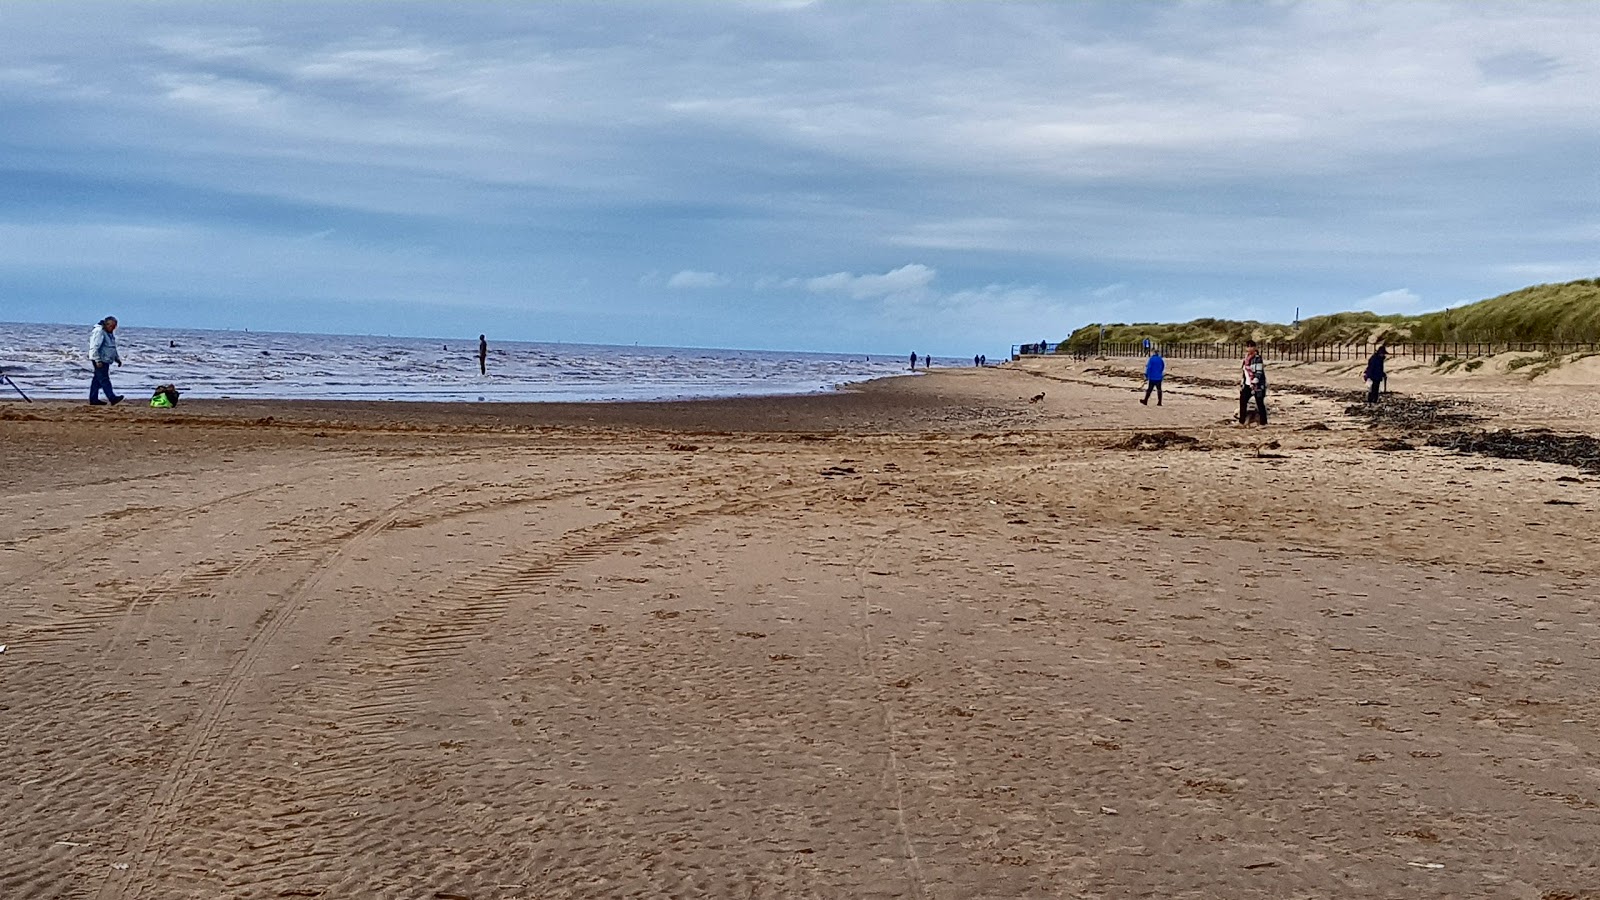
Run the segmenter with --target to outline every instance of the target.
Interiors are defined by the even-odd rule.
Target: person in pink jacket
[[[1265,403],[1266,379],[1264,363],[1255,340],[1246,341],[1246,350],[1241,370],[1241,383],[1239,397],[1239,422],[1241,426],[1246,424],[1251,397],[1255,400],[1259,424],[1264,425],[1268,424],[1268,415]]]

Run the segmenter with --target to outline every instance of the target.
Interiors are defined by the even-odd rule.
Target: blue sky
[[[845,2],[86,3],[13,1],[0,4],[0,321],[91,322],[113,312],[126,324],[735,347],[994,355],[1013,342],[1058,338],[1087,321],[1181,320],[1204,316],[1274,319],[1352,308],[1417,311],[1461,304],[1535,283],[1600,276],[1600,2],[1347,3]]]

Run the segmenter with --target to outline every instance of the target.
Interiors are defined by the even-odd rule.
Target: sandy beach
[[[1140,406],[1135,360],[1042,360],[892,379],[831,395],[657,404],[565,405],[183,402],[176,410],[12,402],[0,405],[0,882],[1,898],[175,898],[1218,897],[1600,897],[1600,593],[1600,474],[1573,466],[1458,454],[1407,428],[1371,427],[1328,393],[1360,390],[1359,368],[1275,367],[1272,427],[1233,427],[1232,363],[1173,360],[1165,405]],[[1466,399],[1474,427],[1600,434],[1600,405],[1580,374],[1533,387],[1513,377],[1445,378],[1395,364],[1393,387],[1414,397]]]

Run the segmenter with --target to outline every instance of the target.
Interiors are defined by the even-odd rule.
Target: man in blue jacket
[[[1152,391],[1156,395],[1158,407],[1162,405],[1162,384],[1164,377],[1164,360],[1158,349],[1153,349],[1147,362],[1145,373],[1147,384],[1146,395],[1140,400],[1141,404],[1147,405]]]
[[[89,356],[94,372],[90,388],[90,405],[105,405],[108,400],[111,405],[119,404],[123,398],[115,393],[110,380],[109,370],[111,363],[122,364],[114,336],[118,321],[113,317],[107,317],[99,322],[92,331],[89,344]],[[98,399],[103,390],[106,400]]]

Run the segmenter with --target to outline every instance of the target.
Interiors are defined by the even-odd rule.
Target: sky
[[[1087,322],[1183,321],[1205,316],[1279,321],[1351,308],[1404,313],[1456,306],[1534,284],[1600,276],[1600,2],[1114,2],[683,0],[620,2],[64,2],[0,1],[0,321],[90,323],[114,313],[124,325],[241,329],[850,352],[1002,353],[1011,343],[1058,339]]]

